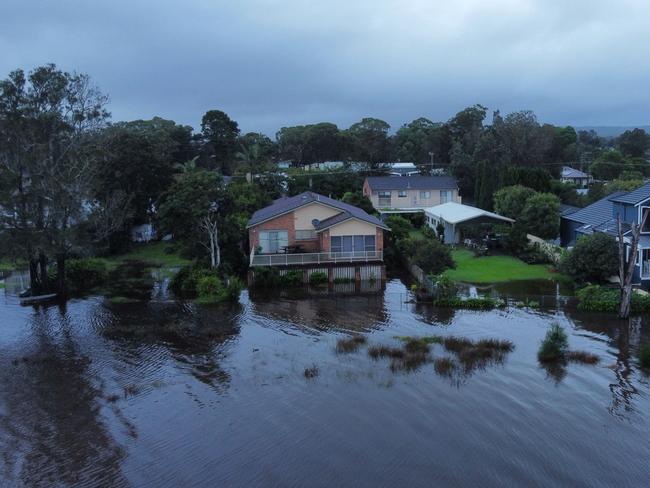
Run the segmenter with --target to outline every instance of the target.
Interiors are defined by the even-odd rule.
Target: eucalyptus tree
[[[0,82],[0,173],[4,188],[0,191],[1,227],[12,236],[12,240],[29,264],[31,284],[34,294],[51,288],[48,278],[48,263],[53,257],[57,260],[58,289],[65,292],[65,261],[69,251],[75,247],[78,224],[86,218],[90,187],[94,174],[94,153],[91,142],[96,131],[104,125],[109,115],[106,109],[108,98],[95,87],[87,75],[60,71],[53,63],[37,68],[27,74],[21,69],[11,72],[8,77]]]

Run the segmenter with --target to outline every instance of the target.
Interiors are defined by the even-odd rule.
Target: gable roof
[[[597,226],[613,218],[613,200],[625,194],[625,192],[617,192],[607,196],[595,202],[590,205],[568,215],[562,215],[562,218],[583,224],[587,224],[593,226]]]
[[[373,190],[406,190],[410,189],[419,190],[446,189],[457,189],[458,185],[455,178],[448,176],[410,176],[396,177],[385,176],[381,177],[366,177],[369,187]]]
[[[430,214],[441,218],[450,224],[454,224],[470,220],[481,217],[487,217],[512,223],[515,220],[479,208],[453,202],[448,202],[446,203],[431,207],[425,209],[425,214]]]
[[[591,176],[590,175],[586,173],[568,166],[564,166],[562,169],[561,176],[565,178],[588,178]]]
[[[560,210],[561,216],[564,216],[569,215],[576,212],[576,211],[580,210],[580,207],[576,207],[571,205],[564,204],[560,204]]]
[[[613,198],[610,195],[610,200],[614,202],[621,203],[625,203],[635,205],[649,198],[650,198],[650,181],[642,186],[630,192],[621,192],[621,195]]]
[[[338,217],[345,221],[349,218],[355,218],[372,224],[380,227],[384,229],[389,229],[382,221],[359,208],[310,191],[307,191],[292,197],[283,197],[276,200],[270,205],[256,211],[248,222],[247,227],[251,227],[304,206],[314,203],[319,203],[339,210],[342,212],[321,222],[315,227],[318,231],[323,223]],[[331,223],[327,226],[335,225]],[[345,218],[340,217],[344,214]]]

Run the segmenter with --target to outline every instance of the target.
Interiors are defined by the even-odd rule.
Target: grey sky
[[[365,116],[381,117],[395,128],[419,116],[444,121],[466,106],[478,103],[507,112],[522,109],[534,110],[542,122],[579,125],[638,125],[650,123],[650,64],[648,60],[650,9],[649,0],[292,0],[149,0],[3,0],[0,18],[0,77],[19,67],[27,69],[51,61],[63,69],[85,72],[111,97],[110,109],[114,120],[148,118],[157,115],[197,127],[205,110],[216,108],[226,111],[246,131],[262,131],[272,136],[280,126],[329,121],[345,127]]]

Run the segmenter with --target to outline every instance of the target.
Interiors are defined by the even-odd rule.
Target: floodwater
[[[560,300],[539,311],[515,308],[486,312],[438,310],[428,305],[408,303],[408,288],[397,279],[378,291],[334,296],[319,294],[251,296],[244,292],[239,306],[200,307],[160,300],[147,304],[113,305],[98,296],[47,307],[20,307],[13,296],[0,297],[0,486],[138,486],[150,487],[279,486],[513,486],[628,487],[647,486],[650,479],[650,381],[637,360],[638,344],[650,341],[650,323],[645,316],[623,323],[609,316],[580,314]],[[421,336],[434,334],[511,340],[515,347],[502,361],[458,369],[446,376],[429,362],[412,371],[392,371],[389,360],[371,360],[366,349],[373,344],[398,345],[394,336]],[[537,363],[536,350],[549,325],[555,321],[566,327],[572,349],[586,350],[601,357],[597,366],[574,364],[550,372]],[[336,341],[352,333],[362,334],[368,340],[356,353],[336,354]],[[440,345],[433,346],[432,358],[450,356]],[[317,376],[307,379],[304,372],[314,366]]]

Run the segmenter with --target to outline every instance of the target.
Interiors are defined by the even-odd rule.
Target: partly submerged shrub
[[[435,284],[436,284],[437,298],[441,300],[450,300],[456,298],[456,283],[448,276],[443,274],[437,277]]]
[[[108,271],[105,261],[98,259],[71,259],[66,262],[65,272],[66,278],[66,284],[71,292],[76,293],[87,291],[91,289],[105,284],[108,277]]]
[[[303,281],[303,270],[288,270],[285,274],[280,277],[280,284],[284,286],[291,287],[297,287],[302,285]]]
[[[437,299],[434,301],[434,305],[439,307],[452,308],[478,309],[483,310],[488,310],[499,307],[503,307],[505,304],[503,300],[486,297],[481,298],[471,298],[463,299],[459,298],[445,299]]]
[[[338,340],[336,346],[336,351],[339,353],[345,353],[356,352],[360,347],[360,346],[366,342],[366,338],[364,336],[357,335],[347,338],[343,338]]]
[[[327,273],[323,272],[317,271],[316,272],[312,272],[309,276],[309,283],[313,285],[318,285],[326,283],[328,281],[328,277]]]
[[[553,362],[565,360],[565,356],[568,351],[568,338],[563,328],[558,324],[552,324],[540,346],[538,353],[538,359],[542,362]]]
[[[272,288],[276,287],[281,284],[281,277],[278,269],[274,267],[269,266],[267,267],[256,267],[254,271],[254,286],[261,288]]]
[[[310,379],[312,379],[319,375],[319,369],[315,364],[310,367],[305,368],[304,373],[305,378]]]
[[[148,264],[142,261],[128,260],[119,265],[117,268],[110,273],[108,283],[108,297],[115,301],[116,297],[121,297],[130,301],[142,301],[150,299],[154,284],[154,280],[149,270]]]

